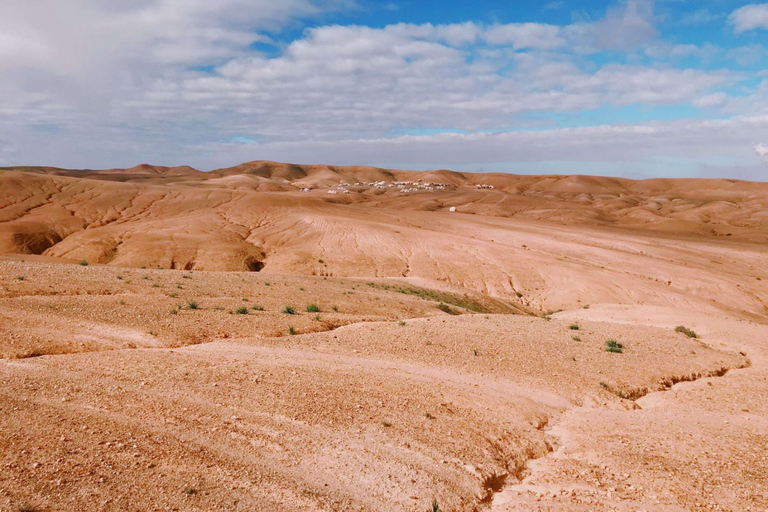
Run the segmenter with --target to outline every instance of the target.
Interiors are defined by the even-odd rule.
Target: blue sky
[[[635,177],[719,177],[768,180],[768,3],[721,0],[699,1],[674,0],[558,1],[534,6],[527,2],[472,1],[270,0],[142,0],[128,3],[116,0],[41,0],[5,0],[0,6],[0,165],[53,165],[83,168],[127,167],[142,162],[169,165],[189,164],[205,170],[262,158],[303,163],[360,164],[419,169],[442,168],[524,173],[580,173]]]

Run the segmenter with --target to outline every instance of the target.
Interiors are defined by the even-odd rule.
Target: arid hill
[[[0,511],[105,510],[428,511],[436,504],[442,512],[521,511],[768,511],[768,286],[768,184],[723,180],[631,180],[582,176],[524,176],[252,162],[211,172],[143,165],[128,169],[78,171],[44,167],[0,169]]]

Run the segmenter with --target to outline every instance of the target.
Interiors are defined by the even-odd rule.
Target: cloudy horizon
[[[471,3],[422,1],[316,0],[224,0],[213,3],[200,0],[142,0],[126,5],[116,0],[37,1],[7,0],[0,5],[0,165],[49,165],[74,168],[128,167],[144,162],[159,165],[187,165],[206,170],[257,160],[402,168],[525,173],[594,174],[629,177],[714,177],[768,181],[768,4],[717,0],[694,2],[636,0],[614,1],[558,1],[535,7],[517,5],[502,7],[488,0]]]

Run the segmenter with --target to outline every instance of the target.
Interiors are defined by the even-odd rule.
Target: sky
[[[393,168],[525,173],[594,174],[634,178],[671,177],[714,177],[768,181],[768,4],[728,0],[596,0],[535,2],[476,0],[216,0],[1,0],[0,5],[0,165],[44,165],[90,169],[128,167],[144,162],[159,165],[189,165],[205,171],[261,159],[299,163],[360,164]]]

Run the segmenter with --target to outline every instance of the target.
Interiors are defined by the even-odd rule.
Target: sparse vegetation
[[[579,330],[579,328],[580,328],[578,324],[571,324],[569,327],[570,330]]]
[[[695,339],[699,338],[696,332],[684,326],[680,325],[680,326],[675,327],[674,331],[678,333],[680,333],[685,334],[687,337]]]
[[[184,493],[188,496],[192,496],[197,494],[198,490],[196,486],[192,485],[185,486]]]
[[[285,306],[282,311],[285,314],[294,315],[296,312],[294,307],[290,306]]]
[[[581,340],[580,336],[576,335],[574,335],[573,337],[572,335],[572,340],[575,341],[580,342]]]
[[[320,314],[316,314],[315,318],[314,316],[314,321],[318,321],[318,323],[321,319],[321,318]]]
[[[187,279],[192,279],[192,276],[188,274],[186,274],[182,276],[182,278]]]
[[[25,276],[19,276],[16,278],[20,281],[21,281],[25,280]]]
[[[406,324],[407,323],[403,320],[400,320],[399,323],[400,326],[405,326]]]
[[[453,315],[460,315],[460,312],[443,303],[439,303],[436,307],[440,310],[448,314]]]
[[[236,310],[237,315],[238,314],[243,315],[247,315],[248,313],[248,308],[246,307],[241,307]]]
[[[77,263],[81,266],[88,266],[89,264],[87,260],[81,260]]]
[[[382,420],[381,422],[382,426],[387,427],[391,427],[392,425],[392,423],[386,420]]]
[[[189,309],[193,310],[197,310],[199,306],[199,304],[195,301],[189,301],[187,305]]]
[[[612,353],[623,353],[624,346],[616,340],[611,339],[606,342],[606,346],[605,351]]]
[[[438,502],[436,499],[435,500],[434,498],[432,503],[431,508],[427,509],[427,512],[441,512]]]
[[[264,285],[267,286],[271,286],[271,283],[269,282],[265,282]]]
[[[252,310],[257,311],[264,311],[264,307],[260,305],[253,305],[251,308]]]
[[[178,308],[175,307],[171,309],[170,312],[173,315],[177,315],[178,313]]]
[[[293,336],[294,334],[295,336],[296,332],[293,326],[289,326],[288,331],[289,335]]]
[[[177,289],[182,289],[183,287],[181,283],[177,283],[176,286]]]
[[[315,304],[311,304],[306,307],[306,311],[312,313],[316,313],[320,311],[320,308]]]
[[[125,300],[120,299],[122,300],[119,301],[119,305],[124,305],[126,304]]]
[[[334,305],[332,308],[332,309],[334,312],[338,312],[338,307]]]
[[[122,280],[123,278],[123,276],[122,275],[118,275],[116,276],[118,280]]]
[[[178,296],[178,294],[176,293],[171,293],[170,292],[169,297],[173,298],[177,298]]]

